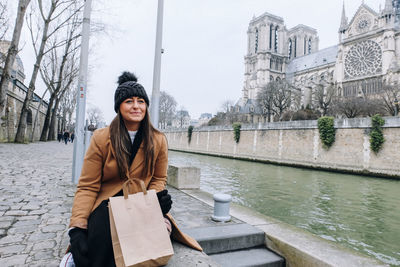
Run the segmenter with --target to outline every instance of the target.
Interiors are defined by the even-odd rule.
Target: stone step
[[[241,250],[222,253],[210,255],[213,260],[218,263],[223,267],[285,267],[285,260],[281,257],[263,247],[259,247],[257,248],[245,249]]]
[[[202,247],[205,253],[212,254],[243,249],[260,246],[264,246],[265,242],[265,236],[264,232],[248,224],[234,224],[230,225],[196,228],[186,229],[182,230],[197,240]]]

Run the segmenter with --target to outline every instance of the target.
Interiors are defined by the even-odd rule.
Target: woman
[[[171,197],[165,187],[167,174],[168,156],[167,142],[165,136],[153,127],[150,121],[148,112],[149,100],[143,86],[139,84],[134,74],[125,71],[118,79],[118,85],[114,97],[114,109],[117,115],[108,127],[95,131],[85,156],[81,174],[75,195],[70,223],[70,249],[76,266],[115,266],[110,230],[110,225],[107,205],[109,197],[122,195],[122,184],[129,178],[138,178],[143,180],[147,189],[156,189],[161,209],[166,218],[166,226],[174,238],[196,249],[202,250],[197,242],[179,231],[172,218],[168,213],[172,205]],[[138,186],[130,190],[136,192],[140,191]]]

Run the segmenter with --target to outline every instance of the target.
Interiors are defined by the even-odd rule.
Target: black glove
[[[87,230],[79,228],[74,228],[69,231],[70,241],[70,251],[72,254],[74,262],[76,266],[77,267],[84,267],[89,266],[88,251],[88,245]]]
[[[164,189],[166,190],[161,191],[157,193],[158,200],[163,214],[164,215],[170,211],[172,203],[171,196],[172,195],[168,194],[168,190]]]

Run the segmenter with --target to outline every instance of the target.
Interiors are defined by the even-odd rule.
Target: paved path
[[[15,265],[30,266],[57,266],[67,246],[69,240],[66,234],[75,187],[71,182],[72,151],[74,146],[70,143],[67,145],[56,142],[41,143],[25,144],[0,144],[0,266],[11,266]]]
[[[0,266],[58,266],[61,258],[64,254],[69,241],[67,230],[73,198],[75,191],[75,187],[71,182],[73,145],[54,142],[40,142],[26,145],[18,144],[0,144]],[[195,199],[176,189],[169,188],[174,202],[172,213],[181,228],[188,228],[217,225],[209,219],[213,208]],[[217,266],[204,254],[200,255],[194,251],[181,248],[179,244],[174,244],[178,257],[173,258],[168,266],[188,266],[188,262],[184,257],[189,257],[197,260],[190,266]],[[241,222],[235,219],[231,223]]]

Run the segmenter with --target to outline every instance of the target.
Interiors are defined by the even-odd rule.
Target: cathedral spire
[[[392,0],[386,0],[385,2],[385,6],[383,11],[383,15],[393,14],[394,8],[393,10],[393,5]]]
[[[343,2],[343,6],[342,11],[341,22],[339,30],[339,32],[342,32],[343,31],[347,28],[348,22],[347,18],[345,14],[345,10],[344,1]]]

